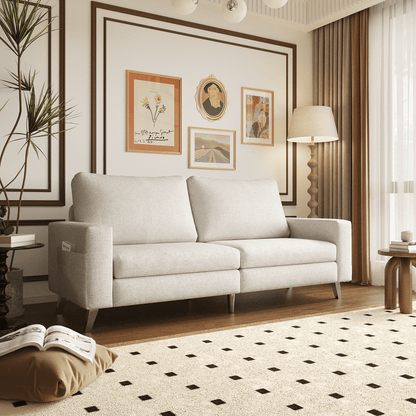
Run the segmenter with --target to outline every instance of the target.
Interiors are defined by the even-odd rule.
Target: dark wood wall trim
[[[126,8],[114,5],[92,1],[92,10],[102,9],[145,18],[175,24],[192,28],[204,30],[237,37],[264,43],[267,43],[290,48],[296,51],[296,44],[278,41],[273,39],[261,37],[229,30],[196,23],[190,22],[168,17]]]
[[[23,282],[35,282],[44,281],[48,281],[48,275],[39,275],[37,276],[23,276]]]
[[[97,42],[97,29],[96,25],[97,19],[97,6],[94,1],[91,4],[91,49],[92,47],[91,56],[91,99],[92,97],[91,109],[91,165],[90,169],[92,173],[97,173],[96,152],[97,154],[97,127],[96,105],[97,89],[97,84],[96,80],[97,76],[97,64],[96,60]]]
[[[60,101],[65,109],[66,97],[66,0],[60,0],[59,8],[60,12],[59,18],[60,20],[59,26],[60,30],[59,57],[60,76],[59,79],[59,91]],[[60,143],[59,152],[60,166],[59,173],[59,201],[61,205],[65,205],[66,193],[66,185],[65,180],[66,164],[65,145],[66,141],[65,128],[65,120],[61,120],[60,125],[60,130],[61,132],[59,138]]]
[[[22,206],[65,206],[65,153],[65,122],[61,121],[59,125],[59,159],[58,164],[59,168],[58,193],[58,199],[51,199],[23,200]],[[65,63],[66,33],[65,35],[66,27],[65,19],[66,9],[66,0],[59,0],[59,82],[59,87],[58,92],[60,102],[65,103]],[[35,192],[39,193],[44,192],[49,194],[52,190],[52,165],[51,161],[52,155],[52,138],[49,136],[47,153],[48,159],[48,165],[47,169],[48,173],[48,184],[46,189],[33,189],[29,188],[25,189],[25,193]],[[48,85],[52,87],[52,28],[48,32]],[[50,23],[52,19],[52,7],[45,4],[40,4],[40,6],[48,9],[48,19]],[[18,205],[18,199],[11,199],[9,203],[13,206]],[[18,192],[20,189],[10,189],[11,192]]]
[[[52,29],[51,25],[52,21],[52,7],[48,5],[43,4],[39,4],[39,7],[45,9],[47,13],[48,29],[46,34],[47,38],[47,86],[52,89]],[[37,188],[39,189],[25,187],[25,193],[34,192],[51,192],[51,138],[49,137],[47,141],[47,151],[46,151],[48,163],[47,170],[47,188]],[[8,188],[8,192],[20,192],[20,188]],[[10,199],[11,205],[17,205],[17,201],[11,200]]]
[[[66,219],[46,219],[38,220],[34,219],[32,220],[20,220],[19,223],[20,226],[47,226],[52,222],[66,221],[64,220]],[[14,226],[16,225],[16,221],[11,219],[10,223],[13,227]]]
[[[190,22],[113,5],[92,1],[91,4],[91,164],[90,169],[92,173],[97,173],[97,23],[98,10],[100,9],[177,25],[201,30],[267,44],[280,46],[288,48],[292,50],[292,98],[293,108],[289,109],[287,104],[288,111],[292,110],[297,107],[297,45],[272,39],[247,34]],[[106,33],[107,22],[110,21],[126,24],[147,27],[151,29],[177,33],[203,39],[208,38],[193,34],[184,33],[177,31],[172,31],[156,27],[146,26],[123,20],[111,18],[104,18],[103,38],[104,46],[103,54],[104,60],[103,82],[104,106],[104,113],[103,117],[104,123],[104,136],[103,141],[104,145],[103,154],[103,173],[106,174],[106,139],[105,135],[106,123],[106,48],[107,37]],[[296,205],[297,201],[297,145],[293,142],[292,147],[292,200],[290,201],[282,201],[282,205]],[[286,145],[286,158],[287,162],[286,171],[286,192],[281,192],[281,195],[289,195],[289,149]],[[223,43],[270,52],[271,50],[264,48],[259,48],[237,43],[214,39],[209,39]],[[287,111],[286,120],[287,129],[289,116]],[[289,87],[287,84],[287,101],[289,96]],[[287,80],[289,73],[289,66],[287,63]]]

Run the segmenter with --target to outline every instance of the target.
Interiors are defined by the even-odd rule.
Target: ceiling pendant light
[[[222,12],[224,19],[230,23],[237,23],[243,20],[247,13],[247,6],[245,0],[223,0]]]
[[[270,8],[278,8],[282,7],[286,4],[288,0],[263,0],[264,3]]]
[[[186,15],[190,14],[195,11],[199,2],[199,0],[172,0],[172,5],[176,12],[182,15]]]

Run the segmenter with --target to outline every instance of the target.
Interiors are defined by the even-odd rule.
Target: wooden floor
[[[332,313],[384,305],[384,287],[360,286],[347,283],[342,285],[342,299],[334,299],[331,285],[294,288],[289,295],[286,290],[236,294],[235,314],[229,314],[226,296],[143,305],[105,309],[99,311],[91,336],[100,344],[107,345],[172,336],[200,331],[223,329],[238,325],[244,325],[274,320],[296,318],[311,315]],[[62,316],[55,313],[55,303],[26,305],[24,319],[29,323],[41,323],[46,326],[62,324],[82,333],[85,323],[85,311],[68,301]]]

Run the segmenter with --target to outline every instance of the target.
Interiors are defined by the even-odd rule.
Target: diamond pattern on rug
[[[273,416],[278,415],[338,416],[347,415],[416,415],[416,336],[415,315],[406,315],[380,308],[363,311],[357,311],[264,324],[113,348],[120,356],[111,368],[84,390],[61,402],[45,404],[29,403],[22,401],[0,401],[0,414],[24,414],[48,416],[59,414],[67,416],[93,413],[100,416],[117,414],[178,416],[211,415]]]

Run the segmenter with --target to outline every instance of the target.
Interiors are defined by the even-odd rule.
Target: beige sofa
[[[72,180],[73,203],[69,221],[50,223],[49,228],[49,288],[59,295],[57,312],[61,313],[67,299],[88,311],[86,332],[90,332],[99,309],[121,306],[223,295],[228,295],[229,312],[234,312],[235,294],[240,293],[328,283],[332,283],[336,297],[340,297],[340,282],[351,281],[351,223],[343,220],[285,218],[276,181],[272,179],[258,180],[229,180],[194,177],[128,177],[79,173]],[[66,247],[71,247],[70,251],[63,250],[63,242]]]

